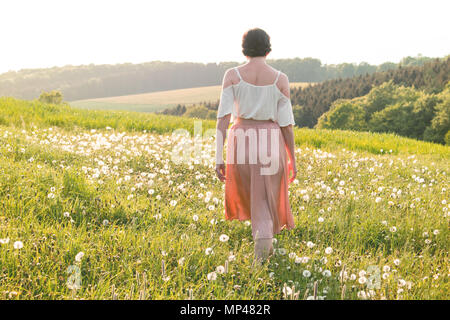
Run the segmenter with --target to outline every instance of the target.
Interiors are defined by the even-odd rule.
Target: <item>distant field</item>
[[[171,90],[139,94],[102,98],[81,100],[70,102],[71,105],[79,108],[103,110],[121,110],[145,112],[155,112],[170,107],[174,107],[178,104],[183,104],[188,106],[197,103],[205,101],[217,101],[220,97],[221,85],[210,86]],[[298,82],[292,82],[291,87],[305,87],[310,83]]]

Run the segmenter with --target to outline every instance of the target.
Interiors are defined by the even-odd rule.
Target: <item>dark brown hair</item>
[[[251,57],[266,56],[271,50],[270,38],[268,34],[263,30],[259,28],[254,28],[245,32],[242,39],[242,46],[243,50],[242,51],[245,56]]]

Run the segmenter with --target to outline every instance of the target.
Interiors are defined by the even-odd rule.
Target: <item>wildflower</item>
[[[183,257],[178,260],[178,264],[181,266],[183,266],[185,261],[185,257]]]
[[[20,249],[24,247],[22,246],[24,246],[22,241],[15,241],[13,245],[14,249]]]
[[[81,262],[82,258],[83,258],[84,254],[83,252],[79,252],[75,257],[75,261],[77,262]]]
[[[290,296],[292,293],[292,289],[288,286],[286,286],[286,283],[283,288],[283,293],[285,297]]]
[[[311,272],[308,270],[304,270],[303,273],[302,273],[305,278],[309,278],[311,276]]]
[[[194,221],[198,221],[199,218],[198,215],[193,215],[193,217],[192,217]]]
[[[395,259],[393,262],[394,264],[398,266],[400,264],[400,260],[399,259]]]
[[[63,215],[65,217],[70,217],[70,213],[68,212],[64,212]]]
[[[365,277],[360,277],[358,280],[359,283],[361,284],[365,284],[367,282],[367,278]]]
[[[326,277],[330,277],[331,276],[331,272],[332,271],[326,270],[325,271],[324,270],[322,274]]]
[[[307,247],[309,248],[313,248],[315,245],[313,242],[309,241],[307,243]]]
[[[103,220],[102,224],[104,225],[102,226],[106,226],[110,223],[109,222],[106,218],[105,220]]]
[[[4,238],[6,239],[0,239],[0,244],[8,244],[10,240],[9,238]]]
[[[209,281],[213,281],[217,279],[217,275],[216,272],[213,271],[213,272],[207,274],[207,278]]]
[[[225,267],[221,265],[216,267],[216,272],[220,274],[223,274],[225,271]]]
[[[213,253],[213,249],[209,247],[209,248],[206,249],[205,252],[206,255],[209,255]]]
[[[330,247],[328,247],[325,249],[325,253],[327,254],[331,254],[333,251],[334,250]]]
[[[219,239],[221,242],[225,242],[229,240],[229,236],[225,235],[227,234],[223,234],[221,235],[220,235]]]

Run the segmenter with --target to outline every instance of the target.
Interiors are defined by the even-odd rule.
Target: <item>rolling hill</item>
[[[220,97],[221,85],[181,89],[169,90],[140,94],[129,95],[72,101],[70,105],[80,108],[102,110],[119,110],[145,112],[155,112],[181,104],[188,106],[206,101],[217,101]],[[297,88],[306,87],[314,84],[303,82],[291,82],[291,88]]]

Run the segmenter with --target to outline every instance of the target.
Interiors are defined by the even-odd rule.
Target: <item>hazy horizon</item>
[[[442,57],[450,54],[450,23],[446,17],[450,5],[445,1],[432,0],[428,1],[317,1],[313,2],[280,0],[276,2],[268,1],[193,1],[189,2],[177,1],[153,2],[131,1],[66,1],[44,0],[39,2],[23,0],[8,0],[0,2],[0,10],[5,13],[0,22],[0,33],[4,47],[0,52],[0,73],[23,69],[57,67],[72,65],[139,63],[155,61],[214,63],[229,61],[246,62],[241,50],[242,33],[251,28],[259,27],[267,31],[271,38],[272,50],[267,59],[304,58],[308,57],[320,59],[323,64],[356,63],[366,62],[375,65],[387,62],[398,62],[406,56],[417,56]]]

